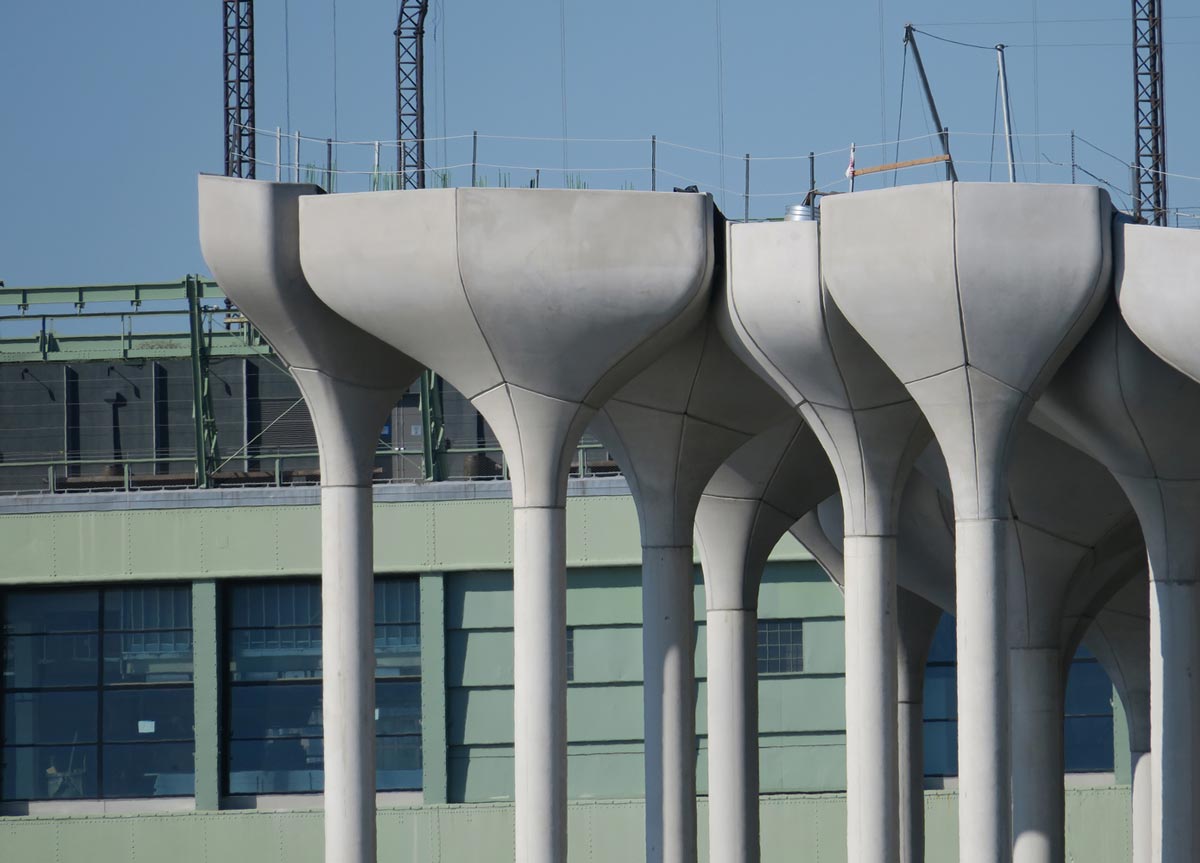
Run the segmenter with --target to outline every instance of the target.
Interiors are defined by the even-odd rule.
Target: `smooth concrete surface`
[[[1111,206],[1105,193],[1094,187],[944,183],[829,197],[822,206],[821,257],[823,281],[847,319],[904,384],[925,415],[944,454],[952,485],[956,520],[956,594],[959,661],[960,853],[963,860],[1000,863],[1011,860],[1010,719],[1006,598],[1009,557],[1006,476],[1013,433],[1056,369],[1093,322],[1109,288]]]
[[[696,754],[693,619],[693,528],[696,510],[708,478],[741,444],[790,416],[790,408],[729,350],[709,319],[619,391],[597,414],[591,430],[612,452],[627,479],[638,510],[643,552],[642,574],[646,825],[646,858],[649,863],[693,863],[696,859]],[[724,631],[718,623],[709,633],[719,638]],[[754,650],[742,659],[754,662]]]
[[[1124,710],[1129,739],[1132,798],[1131,824],[1133,863],[1150,863],[1152,856],[1150,685],[1150,651],[1149,588],[1147,573],[1143,573],[1126,583],[1096,615],[1083,640],[1104,668],[1118,693]]]
[[[757,710],[758,702],[756,655],[758,593],[763,566],[773,547],[795,522],[835,491],[836,480],[822,449],[809,427],[796,417],[757,436],[732,454],[707,484],[696,514],[695,540],[704,573],[708,635],[708,736],[709,842],[711,859],[729,863],[756,863],[760,858]]]
[[[1124,319],[1132,332],[1164,362],[1193,379],[1200,381],[1200,351],[1190,323],[1200,319],[1200,233],[1193,230],[1134,224],[1123,219],[1115,228],[1114,260],[1116,296]]]
[[[326,863],[372,863],[376,859],[373,558],[371,469],[378,436],[389,410],[421,371],[416,362],[338,317],[311,290],[300,267],[300,201],[319,192],[317,187],[203,176],[199,180],[200,234],[203,256],[225,292],[253,322],[288,363],[310,410],[318,440],[321,474],[323,720],[326,809],[324,836]]]
[[[898,733],[899,852],[900,863],[925,863],[924,781],[924,676],[929,653],[943,609],[902,587],[898,592]]]
[[[300,206],[300,253],[304,272],[317,294],[343,317],[445,376],[482,413],[501,443],[512,479],[514,516],[516,859],[525,863],[562,863],[566,858],[566,650],[563,545],[567,472],[577,440],[597,409],[624,384],[697,325],[708,303],[714,259],[713,205],[704,195],[555,190],[443,189],[307,197]]]
[[[1190,433],[1200,419],[1200,386],[1159,359],[1128,329],[1114,300],[1064,366],[1037,407],[1053,429],[1057,429],[1108,467],[1124,490],[1136,512],[1145,541],[1150,574],[1151,756],[1154,861],[1164,863],[1196,859],[1200,851],[1200,823],[1193,817],[1200,800],[1200,654],[1200,609],[1197,604],[1200,545],[1194,528],[1200,516],[1200,452]]]
[[[803,415],[821,443],[837,475],[844,510],[847,680],[848,850],[850,861],[898,861],[899,829],[897,812],[896,603],[895,525],[902,487],[912,463],[930,437],[920,412],[897,379],[846,321],[822,288],[816,222],[782,222],[728,225],[725,293],[718,297],[717,313],[726,340]]]

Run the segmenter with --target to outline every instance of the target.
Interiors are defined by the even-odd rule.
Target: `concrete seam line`
[[[288,371],[303,371],[315,374],[334,382],[358,389],[373,392],[383,393],[401,386],[397,377],[397,383],[374,386],[363,384],[330,374],[322,370],[298,365],[288,367]]]
[[[485,345],[502,383],[508,381],[505,374],[481,324],[471,301],[470,294],[464,282],[461,254],[460,221],[459,206],[463,189],[455,189],[454,200],[455,255],[455,261],[459,284],[464,298],[476,327],[477,332]]]

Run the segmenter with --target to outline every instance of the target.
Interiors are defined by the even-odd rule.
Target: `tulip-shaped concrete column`
[[[995,863],[1011,859],[1010,731],[1006,631],[1007,522],[1006,477],[1011,434],[1049,378],[1095,317],[1108,287],[1111,206],[1105,193],[1092,187],[943,183],[831,197],[823,209],[821,252],[824,281],[848,320],[903,382],[928,419],[945,457],[953,489],[956,529],[959,731],[959,856],[974,863]]]
[[[709,319],[617,393],[596,416],[592,430],[613,451],[630,486],[639,516],[642,547],[642,577],[646,838],[647,863],[694,863],[697,853],[693,558],[693,525],[700,496],[713,473],[742,443],[789,417],[789,407],[731,353]]]
[[[917,471],[907,481],[901,503],[897,540],[897,610],[898,644],[897,683],[899,856],[901,863],[921,863],[924,859],[924,810],[923,695],[926,663],[936,628],[943,611],[953,612],[954,587],[952,522],[948,524],[942,508],[945,504],[935,486]],[[839,499],[830,499],[798,521],[790,531],[805,546],[838,584],[842,585],[842,528],[844,519]],[[932,450],[938,461],[942,458],[933,445]]]
[[[1192,496],[1193,482],[1170,487],[1178,490],[1164,507],[1168,523],[1164,529],[1173,560],[1155,559],[1153,542],[1147,541],[1151,554],[1151,620],[1155,643],[1152,655],[1153,774],[1155,778],[1155,801],[1163,806],[1156,816],[1156,828],[1161,830],[1162,861],[1200,858],[1200,820],[1196,816],[1200,801],[1200,544],[1196,537],[1196,520],[1200,512],[1200,492]],[[1200,381],[1200,350],[1195,337],[1195,323],[1200,320],[1200,234],[1187,230],[1123,224],[1119,225],[1117,295],[1122,313],[1132,332],[1162,360],[1196,381]],[[1181,417],[1175,433],[1188,439],[1191,449],[1192,428]],[[1187,522],[1174,522],[1175,511]]]
[[[1066,677],[1079,637],[1068,635],[1082,608],[1091,607],[1114,590],[1113,583],[1128,580],[1141,552],[1136,520],[1121,489],[1101,464],[1035,426],[1023,422],[1015,440],[1009,475],[1012,534],[1017,553],[1009,578],[1009,641],[1012,694],[1012,772],[1014,860],[1020,863],[1063,863],[1065,852],[1065,821],[1063,725]]]
[[[1145,571],[1121,588],[1095,616],[1082,641],[1091,650],[1107,673],[1118,693],[1125,711],[1129,739],[1132,788],[1132,863],[1150,863],[1152,856],[1151,770],[1150,763],[1151,728],[1150,715],[1150,655],[1149,586]]]
[[[708,196],[588,191],[459,189],[332,195],[304,199],[301,209],[301,255],[305,272],[317,295],[347,319],[441,373],[484,415],[502,445],[512,478],[514,515],[514,626],[516,857],[522,863],[564,863],[566,848],[565,502],[568,467],[579,436],[596,411],[614,392],[698,323],[709,298],[713,260],[713,207]]]
[[[375,814],[374,615],[371,470],[378,436],[388,413],[421,370],[414,361],[342,319],[316,297],[301,272],[299,248],[299,205],[304,197],[321,193],[315,186],[201,176],[199,186],[201,246],[207,263],[223,289],[288,363],[310,410],[318,438],[321,473],[323,731],[324,741],[325,860],[329,863],[373,863],[376,859]]]
[[[811,221],[729,225],[725,302],[718,304],[721,325],[729,343],[800,411],[822,445],[838,478],[845,518],[847,837],[850,862],[895,863],[899,855],[899,828],[897,812],[895,524],[900,495],[911,464],[928,441],[928,430],[919,410],[892,373],[852,329],[822,290],[819,272],[817,224]]]
[[[836,483],[827,460],[809,429],[796,418],[754,438],[734,453],[709,481],[697,511],[695,537],[704,573],[706,596],[708,744],[709,857],[715,863],[756,863],[759,859],[757,676],[757,598],[762,572],[771,551],[790,526],[834,491]]]
[[[1037,409],[1111,470],[1132,503],[1144,536],[1150,573],[1152,760],[1155,863],[1195,860],[1200,853],[1200,824],[1194,816],[1200,801],[1200,614],[1197,604],[1200,546],[1195,524],[1200,520],[1200,448],[1193,439],[1193,431],[1200,422],[1200,386],[1158,359],[1127,327],[1113,302],[1061,370]]]

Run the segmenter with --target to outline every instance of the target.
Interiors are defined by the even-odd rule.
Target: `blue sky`
[[[1130,26],[1128,0],[1043,0],[1007,3],[877,0],[819,3],[772,0],[524,1],[432,0],[427,43],[428,135],[524,136],[629,139],[630,143],[573,141],[565,153],[572,180],[598,186],[648,188],[649,135],[659,136],[660,188],[680,182],[666,171],[730,191],[715,194],[732,216],[742,215],[743,155],[780,156],[839,150],[856,141],[860,168],[896,157],[895,149],[864,146],[897,137],[905,22],[951,39],[987,45],[1006,42],[1016,132],[1045,136],[1020,138],[1019,160],[1068,163],[1071,128],[1116,159],[1078,143],[1078,164],[1126,191],[1133,146]],[[0,276],[9,286],[173,280],[205,269],[196,238],[195,174],[222,169],[221,3],[216,0],[0,3]],[[262,0],[256,7],[258,127],[289,126],[315,138],[335,137],[346,141],[394,138],[393,42],[397,0],[264,0]],[[996,77],[995,54],[918,37],[943,121],[951,128],[962,179],[1003,178],[1003,142],[992,140]],[[1200,120],[1194,87],[1200,76],[1200,16],[1183,3],[1168,3],[1166,27],[1168,169],[1200,177]],[[516,167],[480,169],[488,184],[527,185],[534,167],[543,167],[542,185],[562,185],[564,152],[561,142],[481,138],[479,162]],[[808,184],[808,163],[802,158],[751,162],[751,217],[777,216]],[[927,135],[925,110],[910,61],[907,69],[900,138]],[[429,146],[430,163],[470,162],[469,137]],[[1200,206],[1200,181],[1171,179],[1171,206]],[[372,146],[338,149],[339,169],[369,170]],[[846,157],[839,151],[818,160],[818,184],[840,181]],[[1069,181],[1068,167],[1023,165],[1020,178]],[[900,158],[930,155],[929,140],[902,144]],[[323,147],[305,142],[301,162],[324,162]],[[274,161],[274,142],[268,135],[259,140],[259,159]],[[365,189],[366,177],[347,173],[338,188]],[[906,173],[901,182],[933,180],[936,168]],[[737,154],[727,160],[669,144]],[[470,171],[459,169],[450,182],[465,185]],[[861,185],[891,182],[882,175]]]

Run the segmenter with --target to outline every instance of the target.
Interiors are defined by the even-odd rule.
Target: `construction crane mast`
[[[1162,226],[1167,224],[1166,154],[1162,39],[1161,0],[1133,0],[1133,49],[1134,71],[1135,155],[1133,182],[1134,214],[1138,219]]]
[[[402,0],[395,32],[396,66],[397,138],[399,142],[399,168],[401,189],[425,188],[426,180],[423,68],[424,64],[424,25],[428,9],[428,0]]]
[[[225,176],[254,178],[256,162],[255,149],[254,66],[254,33],[252,0],[223,0],[224,24],[224,88]]]

